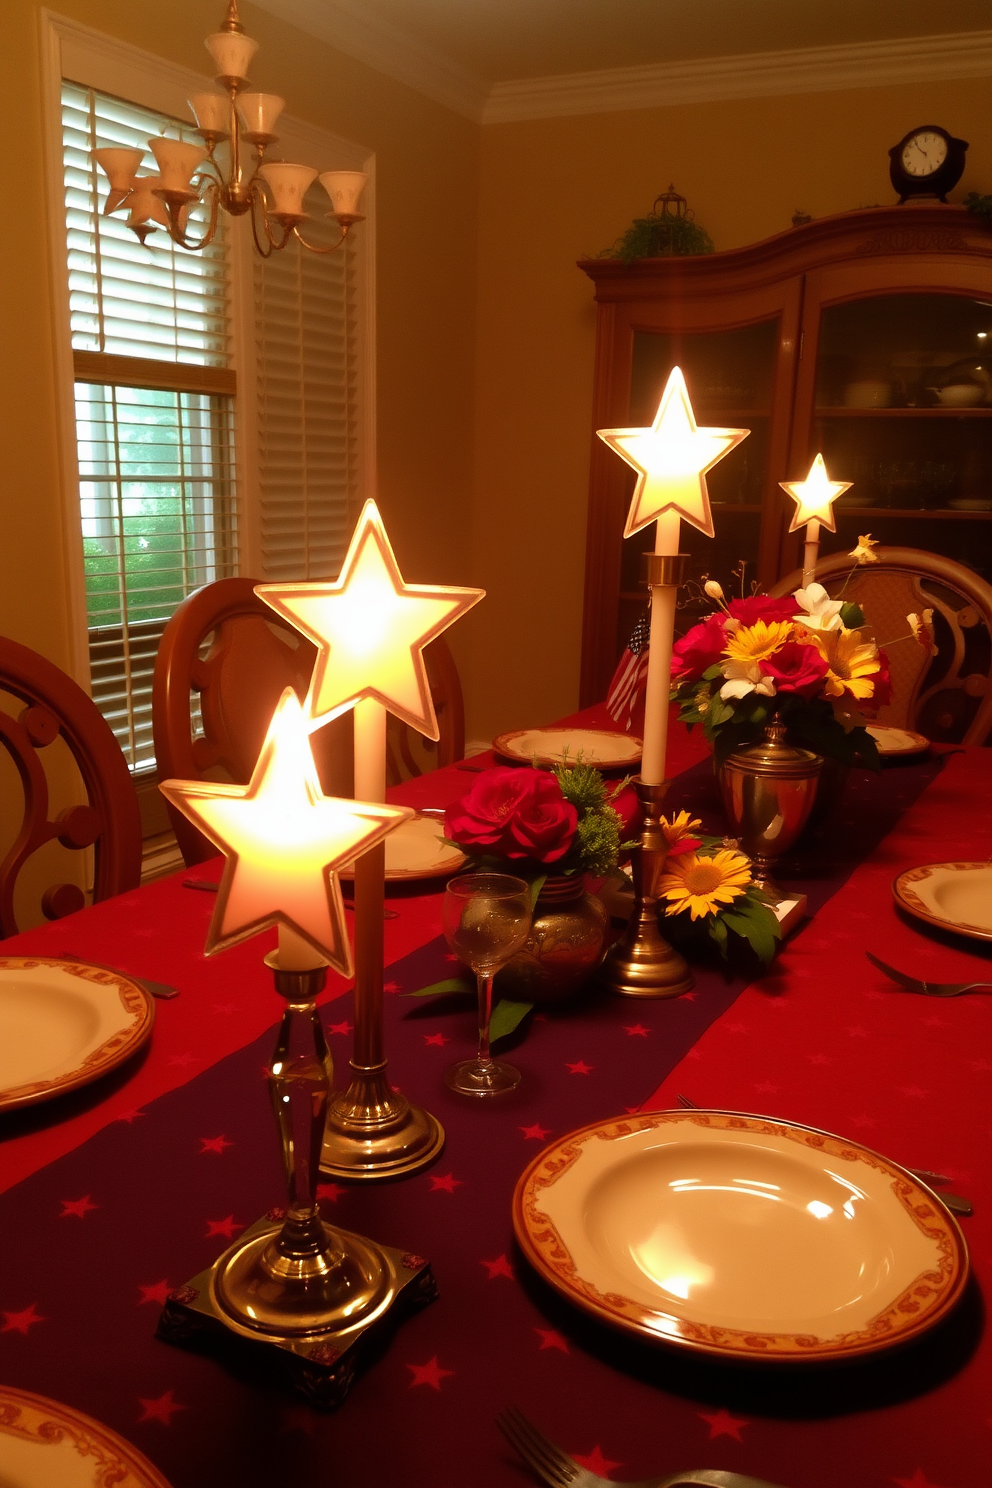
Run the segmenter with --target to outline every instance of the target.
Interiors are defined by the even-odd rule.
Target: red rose
[[[726,645],[726,638],[722,618],[717,615],[711,615],[690,629],[685,636],[676,641],[673,647],[671,674],[673,679],[679,681],[698,681],[709,667],[719,662]]]
[[[819,690],[828,669],[826,660],[815,646],[788,641],[770,656],[759,661],[760,670],[775,681],[777,692],[793,692],[810,698]]]
[[[799,605],[791,595],[780,598],[773,598],[760,594],[730,601],[728,608],[731,617],[740,621],[743,626],[750,626],[760,619],[767,623],[790,619],[799,613]]]
[[[874,690],[870,699],[866,699],[864,705],[873,712],[891,702],[893,690],[888,659],[886,653],[880,647],[878,651],[879,670],[870,679],[874,685]]]
[[[507,858],[531,859],[544,864],[556,862],[566,854],[574,841],[578,823],[577,809],[563,798],[556,779],[546,772],[528,768],[496,767],[485,772],[465,796],[448,807],[445,820],[447,837],[465,848]]]

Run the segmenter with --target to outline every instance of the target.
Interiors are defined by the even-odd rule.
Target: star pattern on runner
[[[709,1440],[725,1436],[730,1437],[738,1441],[743,1441],[740,1429],[751,1423],[745,1418],[735,1418],[725,1409],[721,1408],[712,1414],[697,1412],[698,1416],[709,1425]]]
[[[505,1253],[491,1260],[482,1259],[481,1264],[487,1271],[487,1276],[490,1281],[502,1277],[513,1280],[515,1274]]]
[[[138,1289],[141,1294],[137,1305],[151,1303],[164,1306],[173,1287],[166,1277],[158,1282],[148,1285],[139,1284]]]
[[[345,1019],[344,1021],[334,1024],[329,1025],[328,1032],[333,1035],[348,1036],[353,1030],[353,1025],[349,1020]]]
[[[444,1378],[452,1376],[455,1372],[440,1366],[437,1355],[422,1365],[408,1364],[405,1367],[411,1371],[412,1377],[409,1387],[428,1386],[440,1392],[441,1383]]]
[[[767,1080],[755,1083],[753,1087],[756,1092],[764,1094],[773,1094],[778,1093],[780,1087]]]
[[[519,1129],[525,1139],[532,1140],[545,1141],[551,1133],[551,1129],[545,1128],[538,1123],[526,1126],[520,1126]]]
[[[133,1108],[119,1114],[114,1120],[126,1123],[130,1125],[136,1120],[143,1117],[148,1113],[138,1108]]]
[[[197,1056],[188,1050],[183,1053],[169,1057],[169,1065],[187,1069],[193,1064],[197,1063]]]
[[[37,1303],[32,1303],[20,1312],[4,1311],[2,1315],[4,1320],[0,1328],[0,1332],[17,1332],[26,1336],[33,1325],[48,1320],[43,1316],[37,1313]]]
[[[317,647],[318,653],[306,705],[310,719],[326,721],[362,699],[374,699],[428,738],[438,740],[439,732],[423,652],[425,647],[485,596],[481,589],[405,584],[375,501],[366,501],[337,579],[333,582],[296,582],[261,584],[254,592]]]
[[[582,1060],[572,1063],[566,1061],[566,1066],[573,1075],[586,1075],[592,1072],[595,1067],[588,1065]]]
[[[624,1031],[630,1037],[647,1037],[649,1034],[649,1029],[638,1023],[634,1025],[624,1025]]]
[[[429,1175],[430,1188],[431,1192],[442,1191],[453,1194],[456,1188],[463,1185],[464,1180],[457,1179],[451,1172],[445,1175]]]
[[[933,1483],[927,1478],[922,1469],[917,1468],[912,1478],[908,1479],[899,1479],[893,1478],[892,1482],[896,1484],[898,1488],[941,1488],[941,1485]]]
[[[173,1390],[169,1389],[159,1397],[152,1399],[139,1398],[139,1403],[143,1409],[137,1419],[139,1423],[151,1421],[157,1421],[167,1426],[171,1425],[171,1416],[177,1412],[187,1408],[175,1399]]]
[[[231,1239],[245,1226],[234,1219],[233,1214],[230,1214],[221,1220],[212,1220],[207,1222],[206,1238],[221,1237]]]
[[[566,1354],[570,1353],[569,1345],[561,1333],[556,1330],[539,1328],[535,1327],[534,1331],[540,1339],[539,1351],[556,1350]]]
[[[441,1032],[423,1036],[425,1046],[432,1046],[442,1048],[451,1040]]]
[[[332,1182],[330,1183],[318,1183],[316,1192],[316,1196],[318,1200],[326,1199],[330,1202],[336,1202],[340,1196],[346,1192],[345,1188]]]
[[[212,1153],[218,1155],[222,1155],[226,1149],[234,1145],[233,1141],[227,1139],[225,1134],[212,1138],[201,1137],[201,1154]]]
[[[605,1477],[615,1468],[622,1465],[622,1460],[613,1461],[605,1457],[598,1442],[588,1454],[572,1453],[574,1459],[581,1467]]]
[[[87,1214],[99,1208],[97,1204],[92,1202],[91,1195],[88,1194],[76,1200],[61,1200],[62,1208],[59,1218],[72,1217],[84,1219]]]

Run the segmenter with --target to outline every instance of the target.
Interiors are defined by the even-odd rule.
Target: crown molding
[[[375,15],[355,0],[277,0],[253,0],[254,4],[342,52],[475,122],[481,122],[490,89],[489,83],[440,52],[414,38]]]
[[[660,107],[721,100],[992,76],[992,30],[865,43],[760,53],[542,77],[495,83],[491,90],[482,116],[485,124]]]

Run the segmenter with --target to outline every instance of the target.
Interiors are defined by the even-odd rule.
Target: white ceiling
[[[926,76],[935,38],[960,37],[959,54],[981,40],[986,53],[992,38],[992,0],[756,0],[521,0],[255,0],[256,4],[363,61],[472,116],[487,116],[487,101],[534,91],[537,78],[561,92],[563,78],[652,73],[661,78],[705,75],[707,58],[747,70],[752,57],[825,58],[857,56],[868,66],[872,58],[896,55],[906,75]],[[957,70],[936,75],[987,75],[987,59],[969,74],[958,57]]]

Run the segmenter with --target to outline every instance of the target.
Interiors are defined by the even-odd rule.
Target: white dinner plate
[[[68,1406],[37,1395],[0,1384],[0,1482],[4,1488],[105,1488],[112,1483],[117,1488],[170,1488],[166,1480],[138,1450],[107,1427]]]
[[[924,921],[972,938],[988,941],[992,940],[992,864],[986,861],[941,863],[925,865],[903,872],[892,882],[895,900],[909,913]]]
[[[867,731],[875,741],[879,754],[882,758],[913,755],[924,752],[930,748],[930,741],[924,736],[914,731],[889,726],[869,725]]]
[[[385,880],[394,882],[450,876],[457,872],[466,861],[466,854],[444,842],[444,819],[417,814],[414,818],[404,822],[385,838]],[[346,880],[354,877],[354,864],[348,864],[340,870],[340,876]]]
[[[585,1311],[628,1332],[714,1355],[750,1360],[819,1360],[865,1354],[903,1341],[934,1325],[959,1298],[968,1274],[968,1254],[957,1224],[932,1193],[895,1164],[864,1147],[806,1127],[749,1115],[711,1111],[657,1112],[592,1124],[558,1140],[534,1160],[517,1183],[513,1223],[525,1255],[549,1283]]]
[[[44,1101],[97,1079],[132,1056],[150,1038],[155,1016],[154,1002],[148,993],[125,975],[76,962],[25,956],[0,956],[0,1111]]]
[[[499,755],[510,760],[546,767],[560,764],[566,759],[571,765],[580,762],[605,770],[634,767],[641,758],[642,741],[639,737],[617,731],[553,728],[538,728],[501,734],[493,742],[493,749]]]

